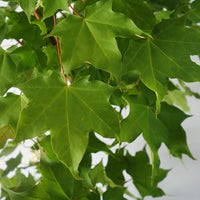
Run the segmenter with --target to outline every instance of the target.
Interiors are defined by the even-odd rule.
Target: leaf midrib
[[[31,125],[32,126],[35,122],[36,121],[41,117],[41,115],[45,113],[45,112],[50,106],[51,105],[58,99],[63,92],[63,90],[62,90],[53,98],[52,98],[51,102],[50,100],[48,104],[46,104],[46,106],[44,108],[37,117],[34,118],[34,121],[33,119],[29,125],[30,126]],[[64,88],[65,90],[65,87]],[[18,133],[18,130],[17,131]]]
[[[51,171],[54,178],[54,179],[58,185],[59,187],[62,191],[67,199],[70,200],[70,199],[66,193],[65,192],[62,186],[59,182],[54,173],[52,169],[50,168]],[[50,179],[50,181],[51,181],[51,180]]]
[[[109,57],[105,51],[105,49],[101,47],[101,45],[97,39],[96,39],[95,35],[92,31],[92,29],[89,25],[88,23],[84,23],[87,25],[88,30],[90,33],[90,34],[94,40],[96,45],[98,46],[100,50],[103,54],[109,64],[112,65],[112,61],[110,61]]]
[[[175,64],[175,67],[176,65],[178,69],[181,69],[179,70],[186,74],[193,80],[194,79],[190,74],[189,72],[188,74],[188,72],[184,70],[184,68],[179,65],[173,58],[167,55],[164,51],[165,50],[163,50],[158,46],[154,43],[153,42],[151,43],[156,49],[160,50],[161,53],[169,60],[173,63]]]

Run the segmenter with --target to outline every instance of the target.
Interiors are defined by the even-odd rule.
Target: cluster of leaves
[[[124,171],[129,174],[142,199],[146,196],[158,197],[165,194],[157,185],[166,177],[168,171],[160,168],[160,160],[157,152],[163,142],[173,156],[180,158],[185,154],[193,158],[187,144],[186,135],[181,124],[188,116],[181,110],[188,111],[185,95],[193,95],[199,99],[199,94],[193,92],[183,82],[200,81],[200,67],[190,59],[190,55],[198,55],[200,51],[200,30],[198,24],[200,20],[200,1],[178,0],[139,0],[45,0],[4,0],[9,5],[0,8],[0,43],[6,39],[14,39],[17,43],[6,50],[0,48],[0,139],[1,157],[12,153],[18,144],[28,139],[35,138],[34,150],[40,153],[40,160],[26,167],[36,166],[41,178],[36,180],[31,174],[27,177],[22,174],[20,165],[22,157],[20,153],[16,158],[8,159],[6,170],[0,172],[0,179],[3,198],[13,200],[23,199],[32,200],[63,199],[72,200],[91,200],[103,198],[104,200],[119,199],[125,199],[124,194],[137,199],[134,195],[127,191]],[[151,163],[145,148],[134,156],[126,152],[124,148],[119,148],[122,142],[130,143],[142,134],[151,152]],[[102,151],[108,154],[108,163],[104,167],[102,163],[92,166],[92,154]],[[95,132],[104,137],[115,139],[112,145],[108,146],[95,136]],[[7,91],[12,87],[19,88],[22,92],[18,95]],[[130,110],[128,117],[124,119],[122,112],[128,105]],[[169,78],[178,78],[181,88],[173,84]],[[107,187],[105,193],[98,186],[98,182]],[[11,179],[7,175],[15,169],[16,173]],[[110,151],[112,146],[117,146],[117,152]],[[6,142],[9,138],[14,139],[10,142]],[[48,130],[51,135],[45,134]]]

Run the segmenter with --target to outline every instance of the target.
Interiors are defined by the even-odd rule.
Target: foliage
[[[189,116],[183,112],[189,110],[185,96],[192,95],[198,99],[200,95],[192,91],[183,82],[194,82],[200,80],[200,67],[190,59],[190,55],[200,55],[200,30],[198,24],[200,20],[200,1],[178,0],[139,0],[45,0],[3,0],[9,4],[0,8],[0,44],[6,39],[14,39],[16,44],[7,49],[0,48],[0,139],[1,157],[9,155],[16,149],[18,145],[29,139],[33,140],[32,152],[39,153],[39,160],[30,163],[26,168],[35,167],[41,178],[36,178],[30,174],[26,177],[22,172],[21,161],[22,157],[21,153],[6,162],[7,169],[0,171],[1,193],[2,198],[13,200],[23,199],[32,200],[64,199],[68,200],[125,199],[125,195],[137,199],[143,199],[147,196],[157,197],[166,194],[157,185],[167,176],[168,170],[160,168],[160,160],[158,151],[162,143],[166,145],[170,154],[181,159],[183,154],[193,157],[187,145],[186,134],[180,124]],[[142,133],[147,145],[133,156],[120,145],[132,143]],[[107,164],[92,165],[92,154],[104,151],[108,156]],[[125,172],[129,174],[132,182],[138,190],[140,197],[136,197],[127,190]],[[97,133],[105,138],[110,138],[114,141],[110,146],[103,142],[97,137]],[[122,113],[128,106],[131,110],[125,119]],[[20,90],[20,94],[12,93],[9,89],[14,87]],[[178,78],[179,86],[173,84],[171,78]],[[146,147],[150,148],[151,156],[146,152]],[[106,187],[105,191],[100,188],[99,183]],[[14,169],[15,173],[13,177],[8,176]]]

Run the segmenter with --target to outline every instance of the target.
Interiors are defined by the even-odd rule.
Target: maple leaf
[[[200,21],[200,1],[194,1],[191,5],[191,11],[190,9],[188,15],[189,19],[190,19],[194,22],[199,23]]]
[[[10,53],[9,51],[9,53],[0,48],[0,96],[4,95],[7,90],[11,87],[13,87],[17,84],[26,81],[32,69],[38,61],[38,58],[37,58],[35,53],[32,49],[21,47]],[[31,63],[28,62],[32,61],[31,62]]]
[[[43,15],[43,19],[44,19],[53,15],[58,9],[67,10],[68,10],[67,0],[44,0],[42,1],[43,3],[44,8]]]
[[[154,15],[152,11],[148,6],[146,2],[142,1],[134,0],[114,0],[113,3],[113,10],[119,12],[121,12],[125,14],[132,19],[135,24],[144,31],[151,32],[152,28],[155,24],[156,20]]]
[[[42,37],[40,28],[35,24],[34,23],[30,24],[26,15],[24,12],[17,12],[11,11],[11,12],[7,14],[8,19],[6,22],[9,28],[9,30],[5,37],[8,39],[14,39],[18,40],[22,39],[24,44],[25,41],[28,47],[29,46],[30,46],[38,48],[40,46],[45,44],[43,37]]]
[[[62,60],[66,73],[68,73],[73,69],[81,67],[84,63],[89,62],[96,67],[104,70],[111,73],[116,77],[119,78],[121,74],[121,55],[117,45],[116,38],[117,36],[122,37],[130,37],[136,34],[142,34],[143,32],[138,28],[136,26],[133,21],[121,13],[117,13],[112,11],[112,0],[102,0],[93,5],[87,7],[86,9],[84,18],[80,18],[76,16],[72,15],[68,16],[65,20],[61,21],[52,31],[51,35],[55,35],[59,36],[61,45],[62,56]],[[103,35],[102,30],[104,30]]]
[[[123,64],[124,70],[126,72],[133,70],[137,70],[139,72],[141,79],[147,87],[148,87],[156,93],[158,98],[157,107],[159,107],[159,103],[162,99],[166,93],[167,89],[167,78],[179,78],[187,82],[198,81],[200,76],[200,67],[194,63],[190,59],[190,55],[195,55],[200,53],[200,31],[190,28],[186,28],[184,25],[184,18],[179,19],[166,20],[157,25],[154,29],[152,34],[152,38],[132,40],[128,49],[125,56]],[[174,30],[173,32],[170,30]]]
[[[55,152],[59,159],[66,164],[75,176],[77,176],[77,172],[78,166],[86,149],[88,142],[88,132],[95,131],[105,137],[119,137],[119,124],[117,115],[114,110],[109,104],[109,97],[113,90],[110,86],[99,81],[90,82],[86,79],[83,79],[68,86],[62,81],[59,74],[54,74],[48,78],[37,78],[19,86],[19,87],[24,93],[30,101],[28,105],[23,111],[20,117],[17,132],[16,141],[19,141],[41,135],[51,129],[52,141],[52,145]]]
[[[9,88],[10,87],[14,85],[17,81],[17,67],[13,60],[12,60],[11,56],[7,54],[4,50],[0,48],[0,95],[4,95],[4,94]]]
[[[0,129],[0,149],[3,148],[7,141],[7,139],[11,138],[13,139],[15,138],[15,134],[13,130],[10,126],[5,126],[1,128]]]
[[[4,9],[2,8],[0,8],[0,44],[5,37],[9,30],[9,28],[7,24],[5,22],[6,17],[6,13]]]
[[[122,171],[126,170],[126,171],[132,178],[132,180],[137,189],[141,195],[142,197],[150,195],[155,197],[164,195],[164,192],[158,187],[158,183],[163,180],[166,176],[168,172],[168,170],[164,170],[160,168],[158,168],[155,177],[152,177],[152,166],[150,163],[148,155],[145,149],[144,147],[142,151],[137,152],[135,156],[132,156],[127,152],[125,156],[122,148],[118,153],[118,158],[112,157],[114,156],[109,156],[109,158],[108,163],[106,167],[106,171],[109,177],[113,180],[120,185],[124,183],[124,176],[122,175]],[[152,184],[152,179],[154,179],[154,184]]]
[[[10,138],[14,139],[15,135],[16,128],[19,116],[21,112],[25,106],[27,102],[27,100],[23,97],[19,95],[11,94],[13,93],[8,93],[6,97],[0,97],[0,109],[1,113],[0,118],[0,148],[2,148],[5,144],[8,138]]]
[[[28,18],[29,19],[30,19],[31,15],[34,10],[35,7],[37,3],[37,0],[15,0],[15,1],[19,2],[21,7],[24,11],[26,14]]]
[[[182,154],[185,154],[192,158],[193,157],[187,145],[185,132],[181,126],[181,124],[188,116],[181,111],[177,108],[169,105],[165,103],[161,103],[161,109],[160,114],[156,117],[155,111],[152,107],[147,104],[145,98],[138,96],[130,96],[126,97],[130,106],[130,111],[129,115],[122,123],[122,127],[121,131],[122,139],[126,137],[126,141],[130,142],[134,139],[142,132],[144,138],[150,147],[152,152],[153,166],[153,176],[155,176],[157,170],[160,164],[158,153],[158,150],[163,142],[166,144],[171,154],[177,157],[182,158]]]

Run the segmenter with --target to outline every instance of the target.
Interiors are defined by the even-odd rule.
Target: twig
[[[59,40],[58,36],[56,36],[57,49],[59,58],[60,65],[63,77],[66,84],[67,84],[67,78],[66,78],[63,66],[61,58],[61,54]],[[56,18],[54,13],[53,17],[54,21],[54,26],[56,26]]]
[[[29,81],[33,73],[34,69],[34,67],[33,67],[27,79],[27,81]]]
[[[23,44],[20,40],[16,39],[17,42],[22,46],[23,46]]]
[[[72,9],[76,16],[80,17],[81,19],[81,17],[75,10],[68,1],[68,6]]]
[[[35,16],[38,21],[40,18],[40,16],[37,10],[34,10],[33,13]]]

